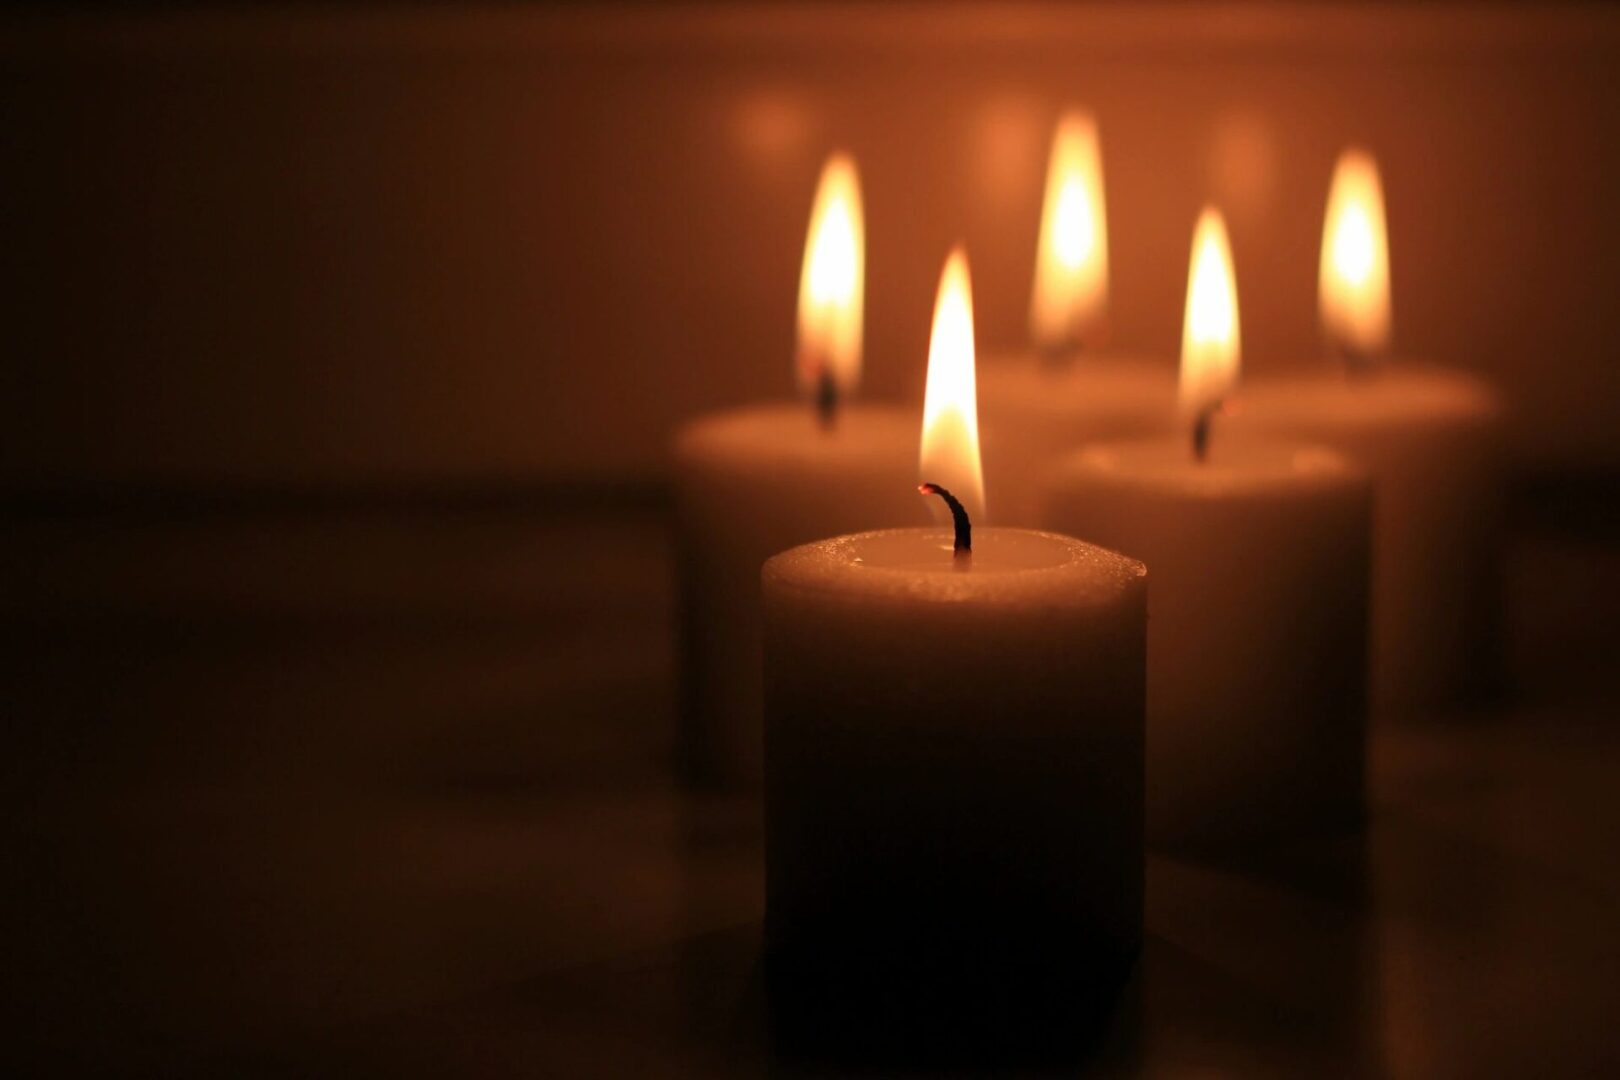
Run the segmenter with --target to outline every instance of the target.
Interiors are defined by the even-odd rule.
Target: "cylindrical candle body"
[[[1145,562],[1152,577],[1148,628],[1147,815],[1149,843],[1174,848],[1221,849],[1266,837],[1354,827],[1363,813],[1371,493],[1364,473],[1333,452],[1277,443],[1235,444],[1218,433],[1206,461],[1195,461],[1186,440],[1104,444],[1077,452],[1054,473],[1044,507],[1049,527],[1090,539]]]
[[[1119,975],[1140,947],[1142,912],[1142,765],[1146,578],[1139,563],[1056,534],[990,528],[974,530],[974,552],[965,563],[952,556],[950,530],[908,529],[840,537],[779,554],[765,566],[767,966],[774,973],[857,986],[935,979],[963,994],[996,993],[1051,979],[1072,984]]]
[[[806,404],[779,404],[742,409],[699,419],[683,428],[676,439],[674,473],[677,503],[681,641],[681,753],[689,774],[704,783],[757,788],[762,771],[760,603],[760,568],[768,557],[799,544],[860,529],[925,523],[929,512],[916,490],[918,416],[902,409],[869,405],[846,406],[827,429]]]
[[[1341,374],[1256,384],[1244,389],[1229,429],[1327,444],[1370,471],[1375,484],[1372,685],[1374,703],[1381,711],[1399,713],[1477,699],[1491,682],[1498,660],[1500,518],[1502,513],[1501,410],[1495,395],[1482,382],[1459,373],[1398,365],[1349,376]]]
[[[1170,433],[1176,419],[1176,377],[1172,365],[1102,356],[1081,355],[1065,363],[1045,362],[1032,356],[989,358],[979,366],[977,386],[987,490],[992,496],[987,517],[998,524],[1032,527],[1038,524],[1039,497],[1045,473],[1068,453],[1092,441],[1130,439]]]

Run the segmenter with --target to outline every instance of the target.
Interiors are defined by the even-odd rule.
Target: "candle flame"
[[[1180,401],[1183,412],[1190,416],[1201,415],[1221,402],[1238,382],[1241,349],[1238,304],[1231,252],[1224,220],[1219,211],[1210,206],[1201,213],[1195,229],[1191,253],[1180,371]]]
[[[1072,110],[1063,115],[1053,135],[1043,210],[1030,315],[1031,335],[1038,349],[1052,351],[1069,350],[1082,344],[1098,346],[1105,335],[1108,297],[1108,243],[1100,148],[1097,127],[1090,114]]]
[[[976,400],[975,349],[970,276],[966,253],[958,246],[947,258],[939,284],[929,352],[920,455],[920,478],[951,490],[974,520],[982,520],[985,506]]]
[[[859,382],[862,354],[865,243],[863,213],[858,174],[852,157],[838,152],[829,158],[821,173],[808,230],[799,291],[797,361],[798,381],[802,393],[821,394],[824,380],[831,379],[831,388],[841,395],[850,393]]]
[[[1390,307],[1387,232],[1382,188],[1376,160],[1366,152],[1352,147],[1340,155],[1335,170],[1325,216],[1319,275],[1319,307],[1324,333],[1331,346],[1363,359],[1383,352],[1390,339]]]

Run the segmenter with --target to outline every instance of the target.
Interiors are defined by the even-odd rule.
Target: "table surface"
[[[12,876],[5,1000],[20,1034],[2,1052],[18,1066],[214,1075],[809,1075],[858,1071],[861,1061],[809,1059],[773,1044],[755,970],[761,901],[759,809],[749,797],[686,793],[669,778],[674,735],[668,516],[658,503],[521,500],[421,505],[18,507],[0,522],[7,847]],[[1095,1043],[1059,1072],[1458,1075],[1561,1075],[1620,1071],[1620,693],[1610,672],[1620,647],[1620,534],[1612,515],[1546,514],[1518,514],[1507,577],[1509,705],[1378,728],[1372,743],[1372,820],[1365,837],[1254,854],[1241,866],[1149,857],[1145,955]]]

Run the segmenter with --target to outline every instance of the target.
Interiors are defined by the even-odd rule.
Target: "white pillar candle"
[[[1014,525],[1034,524],[1042,473],[1068,452],[1085,442],[1169,433],[1175,420],[1175,378],[1171,365],[1106,354],[1109,271],[1106,205],[1098,128],[1090,114],[1071,109],[1062,116],[1055,131],[1049,162],[1030,311],[1031,351],[987,358],[979,375],[978,398],[984,422],[984,450],[988,485],[997,492],[993,520]]]
[[[1055,464],[1078,447],[1096,441],[1167,435],[1174,429],[1176,384],[1173,372],[1163,365],[1112,356],[1084,355],[1057,364],[1035,356],[1010,356],[988,359],[982,371],[980,396],[984,417],[984,445],[987,485],[995,491],[994,521],[1030,526],[1039,520],[1039,497],[1043,480]]]
[[[965,259],[956,252],[942,276],[930,357],[921,472],[964,496],[958,528],[873,531],[822,541],[778,555],[765,565],[767,964],[773,976],[860,993],[892,979],[996,997],[1051,979],[1071,986],[1118,976],[1140,946],[1142,905],[1142,763],[1146,577],[1134,560],[1059,535],[1022,530],[961,528],[982,498],[978,466],[970,299]]]
[[[675,447],[682,658],[682,754],[693,775],[706,782],[741,787],[758,786],[762,772],[760,601],[760,568],[771,555],[814,539],[863,528],[925,522],[927,518],[912,489],[916,470],[916,415],[893,408],[859,406],[842,409],[835,428],[828,430],[802,404],[786,403],[738,410],[695,421],[680,432]]]
[[[1495,664],[1499,599],[1498,561],[1502,507],[1500,407],[1493,392],[1474,378],[1434,369],[1394,366],[1351,376],[1338,373],[1259,384],[1246,391],[1232,420],[1233,430],[1312,441],[1334,447],[1369,470],[1375,481],[1373,679],[1374,700],[1386,713],[1431,708],[1480,696]]]
[[[1076,452],[1050,480],[1043,517],[1050,528],[1101,544],[1145,563],[1152,575],[1148,625],[1147,828],[1149,843],[1170,847],[1227,848],[1256,838],[1350,827],[1362,818],[1371,493],[1362,472],[1331,451],[1284,443],[1235,443],[1217,433],[1205,461],[1194,460],[1186,438],[1102,444]]]
[[[772,964],[794,971],[844,967],[850,980],[873,968],[1048,969],[1055,978],[1116,971],[1140,946],[1146,571],[1131,559],[1056,534],[994,528],[976,530],[971,558],[956,558],[950,529],[890,530],[834,538],[777,555],[765,566],[767,763],[766,798],[767,945]]]
[[[1149,842],[1169,847],[1231,848],[1262,837],[1353,826],[1362,815],[1371,494],[1364,474],[1333,452],[1295,444],[1237,442],[1210,427],[1239,375],[1240,345],[1237,297],[1225,229],[1217,212],[1206,210],[1198,225],[1192,251],[1182,363],[1182,407],[1187,427],[1179,437],[1097,445],[1068,458],[1049,481],[1043,513],[1048,527],[1087,538],[1145,562],[1153,576],[1148,641],[1147,827]]]
[[[788,547],[853,529],[926,521],[907,484],[915,470],[915,414],[893,407],[845,404],[860,375],[864,278],[864,227],[858,178],[852,160],[835,154],[823,169],[811,217],[800,284],[797,373],[804,402],[756,406],[700,419],[682,428],[674,443],[674,486],[677,504],[681,634],[681,753],[689,773],[702,781],[729,786],[758,786],[762,768],[759,572],[766,558]]]
[[[1248,388],[1231,423],[1235,430],[1310,440],[1332,446],[1370,470],[1375,484],[1374,564],[1373,697],[1380,710],[1396,713],[1443,706],[1479,696],[1495,668],[1499,598],[1498,557],[1502,503],[1502,409],[1494,391],[1468,374],[1380,360],[1390,340],[1388,249],[1381,187],[1373,159],[1357,150],[1341,156],[1326,214],[1320,276],[1321,317],[1328,340],[1345,361],[1339,369]]]

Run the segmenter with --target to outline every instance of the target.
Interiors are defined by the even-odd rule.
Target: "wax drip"
[[[959,500],[948,490],[936,484],[926,482],[919,485],[918,492],[924,495],[937,495],[943,499],[951,512],[954,528],[954,551],[957,557],[965,557],[971,554],[971,523],[968,513]]]

